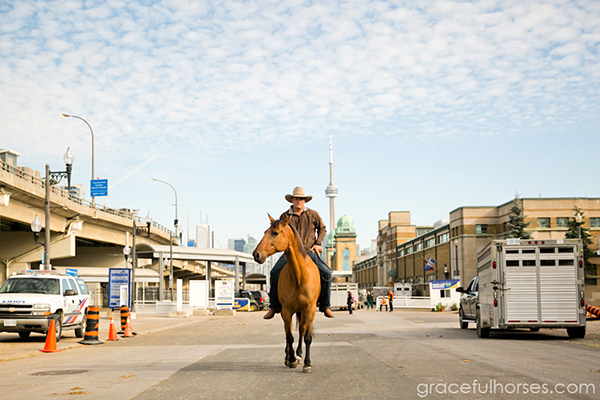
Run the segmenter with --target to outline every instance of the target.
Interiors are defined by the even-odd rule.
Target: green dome
[[[335,230],[335,234],[356,234],[356,232],[353,221],[350,217],[349,217],[345,215],[338,219],[337,226]]]

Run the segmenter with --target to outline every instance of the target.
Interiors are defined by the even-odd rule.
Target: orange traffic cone
[[[124,332],[124,337],[132,337],[133,335],[130,321],[129,317],[127,317],[126,324]]]
[[[50,326],[47,335],[44,349],[40,349],[41,352],[58,352],[61,351],[57,349],[56,337],[55,326],[55,321],[53,318],[50,323]]]
[[[117,333],[113,318],[111,315],[110,320],[109,334],[108,341],[115,341],[119,339],[117,335]]]

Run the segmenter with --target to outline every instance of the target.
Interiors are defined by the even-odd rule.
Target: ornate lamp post
[[[69,147],[63,158],[66,165],[66,171],[50,171],[50,166],[46,163],[45,190],[45,239],[43,244],[44,246],[44,263],[40,265],[40,269],[51,270],[50,245],[50,188],[60,182],[65,176],[67,178],[68,186],[68,190],[70,189],[72,168],[74,158]],[[35,242],[39,244],[38,240],[41,229],[41,223],[37,215],[36,216],[31,224],[31,228],[34,233]]]
[[[454,239],[453,243],[455,247],[455,257],[456,263],[455,278],[456,276],[460,278],[459,267],[458,260],[458,247],[459,243],[458,239]]]

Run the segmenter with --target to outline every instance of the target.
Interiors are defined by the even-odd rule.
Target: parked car
[[[459,324],[462,329],[468,329],[468,322],[476,323],[477,304],[479,300],[478,291],[478,278],[474,277],[471,281],[466,289],[459,287],[455,290],[458,292],[463,293],[460,299],[459,314]]]
[[[263,300],[264,309],[266,309],[269,307],[270,303],[270,298],[267,292],[263,290],[260,291],[260,292],[262,296]]]
[[[32,332],[46,334],[54,319],[56,332],[56,340],[58,343],[64,330],[74,330],[76,337],[80,338],[84,336],[88,308],[90,301],[90,295],[85,283],[81,278],[63,275],[56,271],[30,270],[21,272],[17,275],[9,277],[0,288],[0,332],[17,332],[22,339],[28,338]]]
[[[249,306],[250,311],[265,310],[266,306],[264,302],[264,299],[260,291],[241,290],[239,294],[239,298],[246,298],[250,299],[250,308]]]

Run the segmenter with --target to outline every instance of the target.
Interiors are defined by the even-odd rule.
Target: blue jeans
[[[332,274],[330,269],[327,266],[315,252],[310,251],[308,254],[318,267],[320,275],[321,289],[318,301],[319,310],[322,312],[330,308],[330,298],[331,278]],[[270,308],[277,313],[280,313],[282,308],[281,304],[278,298],[278,280],[281,271],[287,262],[285,254],[280,257],[271,271],[270,276],[270,289],[269,293],[270,301]]]

